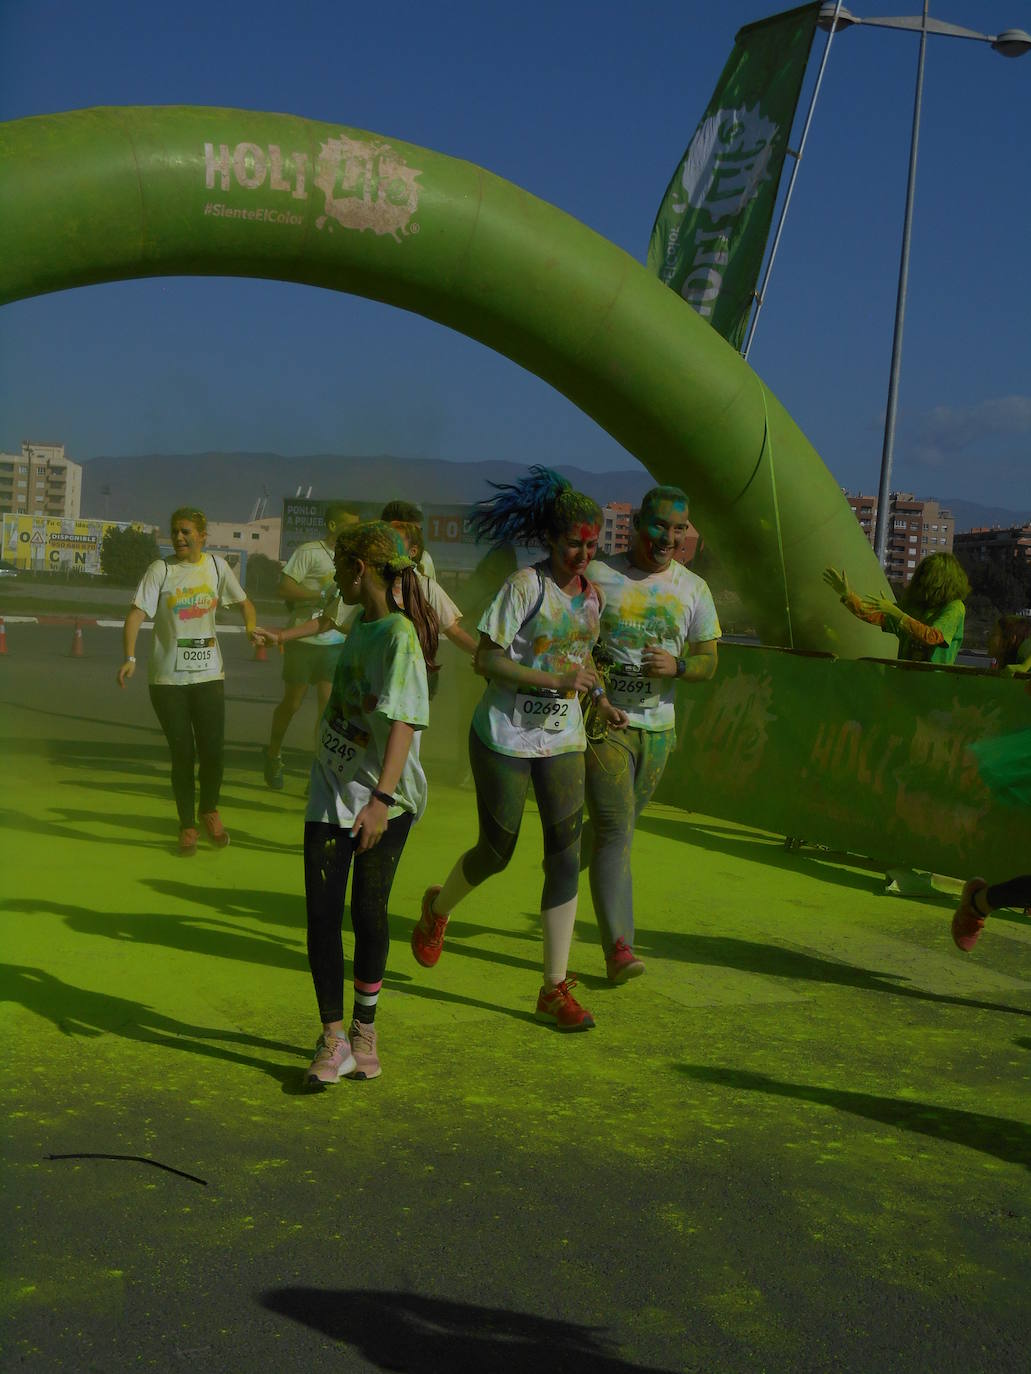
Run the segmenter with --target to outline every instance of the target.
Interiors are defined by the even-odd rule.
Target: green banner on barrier
[[[741,646],[721,646],[717,677],[681,691],[678,712],[678,743],[657,797],[660,801],[866,856],[890,866],[913,866],[963,878],[978,874],[995,880],[1026,869],[1031,859],[1031,809],[1010,805],[983,782],[972,746],[983,740],[1025,735],[1031,724],[1031,701],[1019,681],[988,676],[973,669],[948,669],[866,660],[850,661]]]
[[[666,191],[653,226],[647,265],[738,349],[743,342],[766,245],[785,155],[820,5],[809,4],[742,28],[708,106]]]

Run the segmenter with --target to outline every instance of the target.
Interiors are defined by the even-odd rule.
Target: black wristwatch
[[[377,789],[372,789],[371,796],[388,807],[395,806],[395,797]]]
[[[686,674],[687,664],[685,659],[677,657],[675,661],[676,663],[676,678],[682,678]]]

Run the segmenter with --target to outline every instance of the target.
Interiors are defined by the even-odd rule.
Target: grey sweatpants
[[[591,742],[585,754],[587,807],[590,819],[583,841],[584,857],[589,859],[591,891],[603,949],[607,956],[620,937],[632,947],[634,938],[632,877],[630,860],[634,828],[639,815],[655,791],[676,741],[674,730],[656,731],[631,728],[610,732],[599,742]]]

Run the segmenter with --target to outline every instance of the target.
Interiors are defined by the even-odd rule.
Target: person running
[[[676,486],[657,486],[648,492],[634,521],[634,536],[628,552],[592,563],[587,574],[605,597],[595,662],[604,676],[607,696],[617,716],[600,739],[590,741],[586,758],[588,824],[584,848],[608,981],[618,985],[645,972],[644,962],[635,954],[631,852],[635,823],[654,793],[675,744],[675,682],[709,680],[717,669],[717,641],[722,633],[708,584],[676,560],[688,536],[688,499]]]
[[[333,624],[321,631],[285,648],[282,665],[283,697],[273,711],[269,741],[264,754],[264,781],[271,789],[282,790],[285,778],[281,750],[290,723],[300,708],[310,685],[315,686],[320,714],[325,710],[344,636]],[[359,518],[343,504],[334,501],[324,512],[325,533],[322,538],[303,543],[296,548],[282,570],[277,595],[288,604],[291,626],[305,623],[335,595],[332,545],[338,533]]]
[[[396,527],[402,526],[414,526],[418,533],[418,553],[414,556],[418,573],[431,579],[436,577],[434,564],[432,558],[426,549],[423,528],[423,510],[417,503],[402,500],[392,500],[385,505],[380,518]],[[409,529],[405,537],[412,539],[412,533]]]
[[[963,567],[952,553],[938,552],[927,556],[919,563],[899,602],[885,597],[860,597],[851,590],[846,573],[832,568],[825,569],[823,579],[853,615],[881,628],[883,632],[895,634],[899,641],[899,660],[953,665],[962,646],[965,617],[965,598],[970,594],[970,585]]]
[[[203,511],[185,506],[172,513],[170,526],[173,556],[152,562],[139,583],[123,627],[124,661],[116,677],[122,689],[135,674],[137,636],[145,618],[154,620],[154,639],[148,665],[150,699],[170,749],[172,785],[179,819],[179,855],[194,856],[198,844],[195,761],[199,761],[199,819],[212,844],[223,849],[230,842],[217,810],[224,767],[224,666],[216,634],[215,613],[219,605],[239,608],[249,636],[255,631],[255,610],[226,561],[204,551],[207,525]]]
[[[550,469],[534,465],[527,476],[512,485],[493,484],[499,495],[477,504],[473,519],[478,538],[548,547],[547,559],[510,574],[479,622],[478,669],[489,681],[474,713],[469,736],[470,761],[477,796],[479,835],[475,846],[462,855],[442,885],[427,887],[411,940],[413,955],[423,967],[433,967],[441,956],[449,914],[477,886],[506,867],[515,849],[529,785],[533,784],[544,836],[544,880],[541,904],[545,973],[535,1012],[564,1031],[585,1031],[594,1025],[593,1015],[572,996],[577,981],[567,969],[576,913],[586,740],[578,692],[593,692],[607,709],[590,657],[598,632],[602,600],[584,574],[596,549],[601,520],[599,506]]]
[[[428,721],[427,666],[433,666],[438,640],[436,617],[422,595],[413,565],[392,528],[384,522],[365,522],[346,528],[335,541],[335,578],[344,604],[359,608],[340,654],[330,696],[320,723],[304,829],[304,869],[307,915],[307,946],[322,1031],[305,1078],[317,1090],[342,1078],[371,1079],[380,1076],[375,1017],[389,949],[388,900],[396,868],[412,825],[425,811],[428,785],[412,740]],[[353,862],[350,914],[354,935],[354,1001],[349,1029],[344,1031],[344,966],[341,936],[346,887]],[[401,580],[403,612],[395,606],[390,592],[396,579]]]

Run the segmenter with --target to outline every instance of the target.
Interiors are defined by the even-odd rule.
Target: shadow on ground
[[[533,1315],[398,1292],[284,1287],[265,1291],[259,1298],[261,1306],[356,1348],[377,1368],[414,1374],[451,1374],[455,1371],[502,1371],[506,1374],[668,1374],[653,1367],[624,1361],[598,1329]]]
[[[1003,1161],[1031,1169],[1031,1126],[1016,1120],[885,1096],[783,1081],[756,1072],[691,1064],[676,1064],[675,1069],[690,1080],[820,1104],[898,1129],[965,1146]]]

